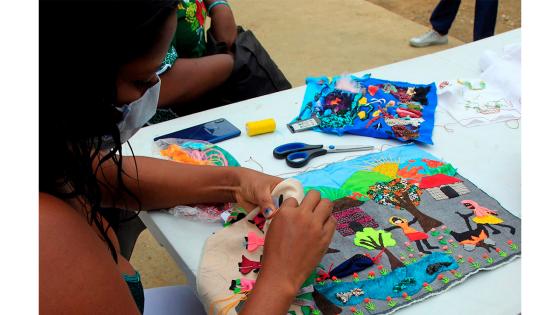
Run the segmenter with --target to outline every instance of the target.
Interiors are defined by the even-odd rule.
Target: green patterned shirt
[[[177,58],[195,58],[203,56],[206,50],[205,28],[204,27],[207,15],[207,11],[205,6],[203,0],[181,0],[178,6],[177,15],[177,25],[176,32],[168,52],[157,74],[163,73],[172,67]]]

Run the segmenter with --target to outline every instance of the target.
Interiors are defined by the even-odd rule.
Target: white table
[[[400,145],[398,141],[384,140],[348,135],[341,137],[311,131],[293,134],[284,126],[299,113],[305,89],[305,85],[293,89],[194,114],[142,129],[130,140],[137,156],[158,156],[152,153],[152,139],[157,136],[218,118],[226,118],[243,131],[241,136],[218,144],[234,155],[243,166],[259,170],[260,166],[248,159],[257,160],[266,173],[277,175],[293,172],[285,163],[272,157],[272,151],[275,146],[289,142],[297,141],[326,144],[371,144],[380,149],[383,144]],[[435,127],[433,137],[435,145],[421,147],[434,155],[451,162],[458,168],[460,173],[496,199],[507,209],[516,215],[520,215],[520,195],[521,191],[520,172],[520,129],[512,129],[503,123],[471,128],[464,128],[458,124],[449,125],[455,132],[449,132],[440,127]],[[493,271],[475,275],[464,283],[443,294],[399,311],[399,314],[429,314],[437,310],[451,311],[455,314],[518,314],[521,308],[521,264],[519,259]],[[478,61],[483,51],[489,49],[500,53],[505,45],[521,42],[521,30],[514,30],[497,36],[437,53],[365,71],[357,74],[370,73],[377,78],[422,83],[461,78],[476,77],[479,73]],[[142,220],[160,243],[165,247],[185,273],[189,282],[194,285],[204,243],[209,235],[220,229],[222,225],[195,222],[158,212],[141,213]],[[244,123],[271,117],[277,121],[277,129],[275,133],[248,138],[244,130]],[[345,153],[328,155],[312,160],[308,167],[313,167],[340,160]],[[436,126],[455,122],[446,112],[439,110],[436,114]]]

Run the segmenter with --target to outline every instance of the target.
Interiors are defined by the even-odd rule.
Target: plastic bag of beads
[[[168,138],[159,140],[154,142],[154,153],[158,154],[166,159],[193,165],[224,166],[239,166],[238,162],[230,153],[216,145],[205,141],[185,139]],[[199,221],[218,222],[223,221],[221,214],[232,208],[232,203],[217,203],[214,204],[178,205],[167,210],[168,213],[181,217]]]
[[[239,164],[233,156],[225,150],[214,144],[205,141],[199,140],[183,139],[170,138],[166,139],[161,139],[154,142],[154,149],[155,153],[170,160],[195,165],[231,166],[239,166]]]

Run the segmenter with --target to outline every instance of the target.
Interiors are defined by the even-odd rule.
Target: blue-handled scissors
[[[299,168],[304,166],[313,158],[324,155],[328,153],[361,151],[373,150],[375,146],[351,145],[330,145],[325,147],[324,145],[311,145],[298,142],[294,142],[278,146],[273,151],[274,157],[278,159],[285,159],[288,166],[295,168]]]

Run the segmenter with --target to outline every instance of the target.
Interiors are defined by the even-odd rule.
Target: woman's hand
[[[271,191],[284,179],[244,168],[239,168],[238,177],[239,185],[234,193],[234,197],[237,203],[247,211],[251,211],[256,207],[260,207],[263,212],[267,209],[276,210],[272,200]]]
[[[242,314],[260,314],[266,309],[268,314],[286,314],[289,307],[304,281],[308,278],[313,269],[319,264],[329,245],[335,229],[336,221],[331,215],[333,205],[329,200],[320,198],[320,193],[316,191],[310,191],[299,206],[293,198],[287,199],[281,206],[279,211],[273,218],[266,235],[262,265],[257,281],[243,309]]]
[[[319,191],[310,191],[299,206],[293,197],[286,200],[272,221],[267,232],[264,251],[262,273],[273,272],[280,279],[288,279],[293,289],[298,290],[314,268],[318,265],[327,250],[335,230],[336,220],[331,216],[333,204],[327,199],[321,199]]]

